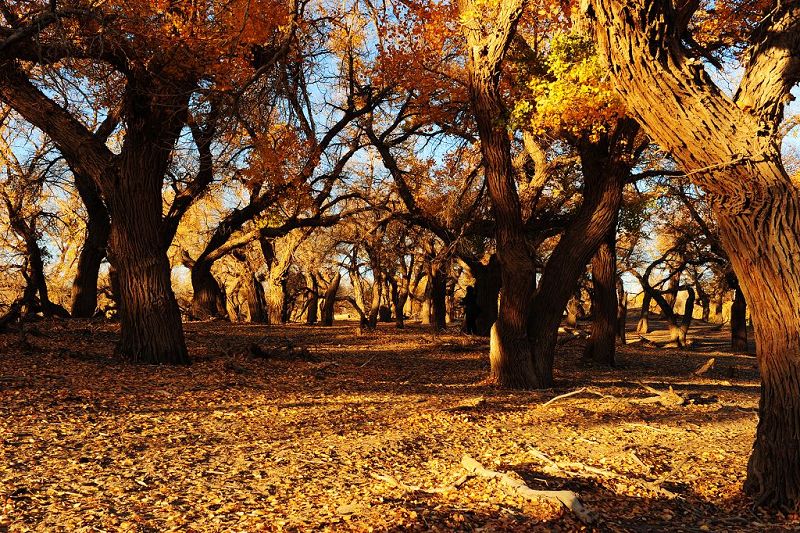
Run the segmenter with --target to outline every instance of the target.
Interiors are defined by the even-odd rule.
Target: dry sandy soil
[[[691,331],[699,345],[683,351],[632,344],[619,349],[619,369],[589,368],[580,362],[582,339],[559,347],[555,390],[513,393],[482,384],[488,370],[486,341],[451,332],[435,335],[414,324],[401,332],[388,323],[371,335],[359,335],[353,323],[331,327],[233,325],[217,322],[186,324],[187,340],[195,364],[178,368],[125,365],[113,357],[116,325],[89,321],[44,321],[28,326],[27,335],[0,334],[0,531],[577,531],[775,531],[800,528],[797,516],[775,516],[752,510],[740,490],[755,429],[758,394],[756,359],[724,352],[726,332],[702,324]],[[537,490],[570,490],[578,496],[590,515],[588,525],[556,501],[524,498],[498,480],[465,476],[461,463],[464,454]],[[683,404],[669,404],[677,396],[657,396],[646,386],[666,394],[671,385]],[[713,356],[714,367],[701,376],[692,374]],[[546,402],[586,386],[584,392]],[[268,359],[252,357],[253,352],[274,354]]]

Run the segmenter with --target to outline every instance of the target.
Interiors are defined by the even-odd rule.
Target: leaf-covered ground
[[[711,342],[687,352],[630,345],[620,349],[618,370],[591,368],[580,364],[581,340],[562,345],[557,358],[557,390],[512,393],[481,384],[488,370],[486,341],[449,333],[434,336],[417,325],[401,331],[384,324],[372,335],[359,335],[353,324],[330,327],[232,325],[218,322],[186,324],[187,340],[195,365],[177,368],[123,365],[112,356],[116,325],[89,321],[53,321],[29,326],[28,335],[0,334],[0,531],[453,531],[577,531],[712,531],[779,530],[800,527],[795,517],[771,516],[751,511],[740,490],[755,429],[758,388],[755,358],[718,352]],[[427,489],[446,488],[466,473],[459,464],[466,453],[492,470],[508,473],[535,489],[567,489],[575,492],[596,519],[588,528],[560,505],[523,499],[494,480],[471,477],[457,487],[430,494]],[[654,395],[641,384],[667,393],[670,384],[685,404],[637,403]],[[262,353],[288,340],[295,346],[269,359],[253,358],[253,342]],[[695,334],[700,340],[725,334],[702,326]],[[713,356],[715,366],[700,377],[692,373]],[[549,399],[584,387],[588,390],[545,404]]]

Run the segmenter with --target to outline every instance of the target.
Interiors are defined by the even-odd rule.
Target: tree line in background
[[[794,509],[800,500],[800,371],[800,220],[796,157],[787,138],[797,120],[783,114],[800,77],[800,2],[747,0],[703,1],[418,1],[134,0],[0,1],[0,124],[3,296],[7,309],[0,330],[37,315],[82,318],[113,314],[120,320],[119,356],[136,363],[184,364],[189,362],[181,319],[332,325],[336,314],[350,313],[368,331],[381,319],[402,327],[410,317],[438,329],[462,320],[477,334],[490,337],[491,380],[501,386],[522,389],[552,387],[554,359],[565,309],[569,328],[584,313],[592,319],[585,359],[612,367],[629,306],[640,308],[638,332],[647,334],[651,312],[666,320],[674,346],[685,347],[692,317],[730,323],[732,350],[747,351],[747,314],[752,318],[762,380],[760,419],[745,487],[758,504]]]

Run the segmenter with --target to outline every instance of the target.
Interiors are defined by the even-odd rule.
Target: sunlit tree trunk
[[[497,5],[498,14],[492,23],[493,31],[487,35],[481,30],[479,21],[462,23],[470,52],[468,65],[470,98],[477,124],[483,158],[485,178],[494,216],[498,259],[500,267],[503,288],[498,310],[498,316],[491,331],[490,344],[491,379],[500,385],[513,388],[533,388],[550,386],[549,374],[539,375],[534,368],[527,329],[535,283],[535,264],[523,228],[521,207],[514,177],[509,136],[505,119],[507,115],[499,88],[502,61],[514,35],[525,4],[524,0],[507,0]],[[462,10],[464,17],[474,17],[483,10],[465,1]]]
[[[623,345],[627,343],[626,336],[627,310],[628,308],[627,294],[625,290],[623,281],[621,277],[617,277],[616,285],[617,291],[617,313],[616,326],[617,332],[616,336],[618,341]]]
[[[699,61],[686,57],[680,39],[681,33],[672,3],[664,0],[595,0],[587,3],[601,49],[611,67],[610,72],[629,109],[636,114],[651,137],[674,156],[696,185],[704,189],[718,223],[721,243],[731,262],[752,315],[762,384],[758,425],[745,488],[758,505],[795,510],[800,503],[800,283],[800,193],[783,166],[776,134],[790,90],[795,86],[800,65],[800,5],[796,2],[780,2],[754,34],[739,89],[731,100],[716,88]]]
[[[325,292],[321,316],[321,325],[326,326],[332,326],[333,322],[337,295],[341,280],[341,273],[337,271],[332,278]]]
[[[641,334],[645,334],[649,332],[649,321],[650,309],[652,298],[650,294],[646,290],[643,296],[642,305],[640,311],[640,318],[638,322],[636,331]]]

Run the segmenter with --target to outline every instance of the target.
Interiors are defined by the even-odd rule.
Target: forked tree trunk
[[[747,306],[746,300],[741,290],[737,287],[731,308],[731,316],[730,320],[731,334],[731,350],[735,353],[746,353],[748,349],[748,342],[746,318]]]
[[[76,188],[84,204],[87,214],[86,237],[78,259],[76,274],[72,285],[71,300],[71,315],[76,318],[91,318],[95,314],[97,307],[98,285],[98,276],[100,267],[105,257],[110,231],[110,222],[108,212],[96,184],[89,177],[83,176],[73,170]]]
[[[580,277],[600,245],[615,227],[622,198],[623,188],[634,162],[635,141],[639,130],[638,125],[630,119],[622,118],[612,130],[595,141],[584,140],[578,144],[585,182],[581,206],[553,251],[544,269],[529,317],[528,334],[532,347],[537,376],[542,386],[551,386],[555,347],[563,310],[577,289]]]
[[[698,61],[687,58],[681,46],[673,4],[664,0],[595,0],[589,3],[591,16],[597,18],[596,35],[611,68],[610,72],[628,108],[635,112],[650,135],[664,149],[670,151],[696,185],[704,189],[719,225],[721,243],[730,260],[752,315],[762,384],[756,437],[744,487],[757,504],[782,509],[796,509],[800,503],[800,291],[800,193],[783,166],[775,133],[781,121],[785,102],[797,79],[800,44],[800,6],[795,2],[778,3],[763,27],[757,29],[740,87],[732,100],[716,88]]]
[[[618,309],[617,305],[616,268],[616,223],[598,249],[591,263],[593,291],[593,311],[591,335],[585,349],[584,358],[591,360],[596,363],[611,366],[615,366],[615,356],[617,328],[617,317]]]
[[[326,326],[332,326],[334,317],[336,298],[341,280],[341,274],[337,271],[329,283],[325,293],[321,316],[321,325]]]

